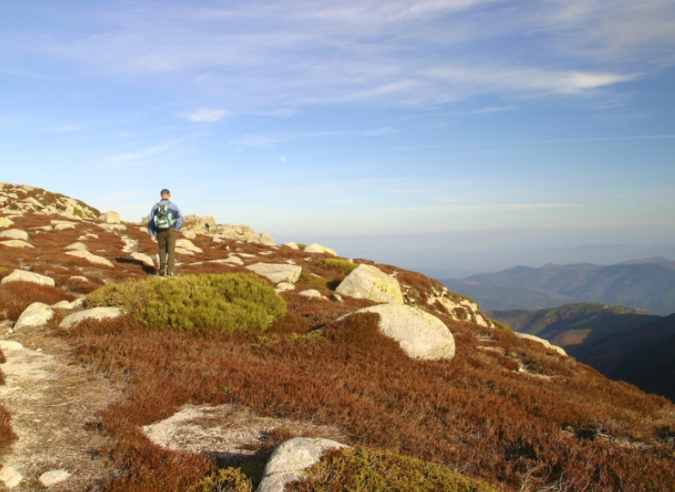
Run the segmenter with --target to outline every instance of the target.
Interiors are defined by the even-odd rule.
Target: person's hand
[[[157,240],[156,236],[151,236],[151,240],[154,242],[157,242]]]

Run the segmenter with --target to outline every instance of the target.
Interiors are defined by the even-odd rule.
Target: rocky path
[[[88,421],[93,421],[95,413],[117,399],[121,390],[113,386],[109,380],[89,373],[73,361],[67,343],[46,334],[48,327],[26,334],[17,333],[0,340],[0,346],[7,360],[0,366],[6,378],[6,384],[0,387],[0,401],[11,414],[13,430],[19,437],[0,460],[3,466],[0,472],[0,490],[24,491],[49,490],[57,491],[84,490],[98,490],[99,481],[114,474],[114,466],[96,452],[105,444],[103,437],[85,428]]]

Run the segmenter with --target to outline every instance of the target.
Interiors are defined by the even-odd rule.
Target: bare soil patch
[[[20,484],[10,490],[17,491],[45,490],[39,480],[40,476],[49,471],[64,470],[72,475],[67,480],[48,489],[53,491],[100,490],[102,482],[116,473],[115,465],[97,451],[103,447],[106,438],[95,431],[87,430],[87,423],[96,421],[95,414],[119,398],[122,392],[122,385],[87,370],[73,360],[68,344],[54,335],[49,327],[11,334],[0,341],[6,360],[0,367],[6,377],[6,384],[0,387],[1,401],[11,415],[11,425],[18,438],[0,459],[4,468],[12,467],[24,477]],[[0,490],[8,490],[1,482]]]

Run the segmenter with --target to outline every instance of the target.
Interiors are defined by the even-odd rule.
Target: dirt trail
[[[44,473],[60,470],[71,475],[65,480],[49,487],[50,491],[97,490],[101,480],[116,473],[111,463],[97,452],[105,442],[103,437],[85,429],[87,422],[94,421],[96,412],[109,405],[119,397],[121,390],[114,387],[108,379],[89,373],[73,360],[69,346],[63,341],[49,334],[49,328],[33,329],[26,333],[20,332],[6,336],[0,342],[0,346],[7,360],[0,368],[6,376],[6,384],[0,387],[0,402],[10,411],[12,429],[19,437],[0,459],[3,466],[0,474],[7,476],[14,470],[24,477],[18,485],[0,481],[0,490],[25,491],[47,490],[39,479]]]

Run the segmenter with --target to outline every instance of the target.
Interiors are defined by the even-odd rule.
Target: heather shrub
[[[190,330],[207,327],[226,332],[232,332],[252,329],[263,331],[267,329],[275,318],[282,317],[286,311],[286,304],[266,281],[252,274],[243,274],[236,273],[222,275],[212,274],[152,279],[141,281],[132,281],[110,284],[87,295],[88,304],[92,306],[119,306],[130,312],[133,317],[145,325],[159,327],[167,326],[181,330]]]
[[[41,302],[50,305],[54,304],[63,300],[72,301],[76,298],[73,295],[54,287],[19,281],[10,283],[0,284],[0,320],[4,319],[8,319],[16,321],[27,307],[34,302]]]
[[[318,262],[317,266],[321,268],[330,269],[334,268],[350,272],[355,269],[358,265],[348,260],[337,258],[325,258]]]
[[[287,485],[285,491],[312,492],[366,491],[383,490],[390,492],[484,492],[497,491],[487,484],[467,478],[454,471],[436,464],[384,450],[371,450],[359,448],[345,448],[331,452],[308,470],[308,477]]]
[[[224,468],[210,474],[205,477],[187,491],[190,492],[212,492],[216,491],[239,492],[252,492],[251,482],[245,474],[241,470],[234,468]]]

